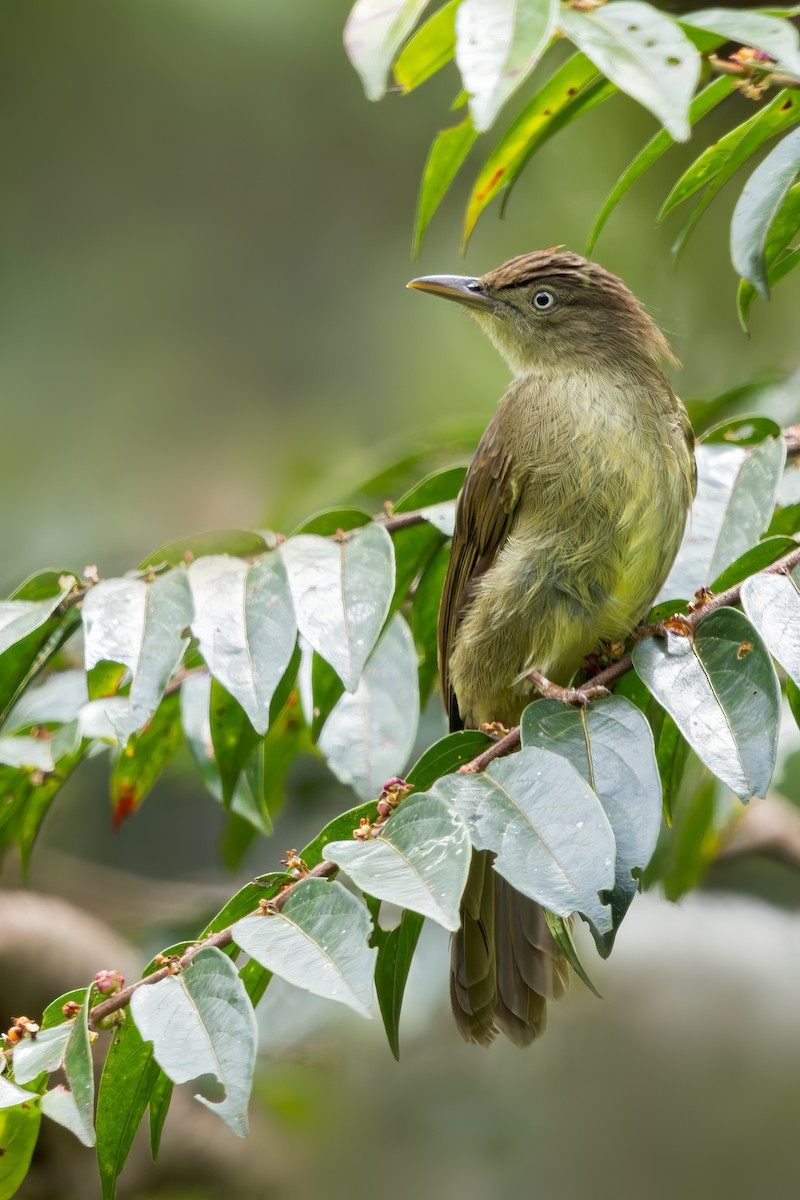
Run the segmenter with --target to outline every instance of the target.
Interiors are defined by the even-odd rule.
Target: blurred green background
[[[606,192],[655,127],[647,113],[619,96],[549,142],[524,173],[501,223],[490,209],[462,262],[459,256],[462,204],[483,146],[433,223],[418,265],[409,260],[414,204],[427,148],[458,86],[454,72],[410,97],[369,105],[340,45],[347,0],[120,0],[116,2],[4,3],[0,47],[2,107],[0,382],[4,398],[0,577],[7,588],[43,565],[122,571],[174,536],[218,526],[290,528],[313,509],[344,499],[365,479],[445,430],[483,428],[506,384],[506,367],[460,312],[403,290],[415,273],[483,271],[523,250],[563,243],[579,251]],[[463,1200],[506,1193],[552,1199],[797,1196],[796,1130],[800,1109],[800,936],[794,916],[743,898],[728,900],[723,892],[675,910],[648,898],[628,921],[613,961],[599,972],[604,1004],[577,990],[552,1015],[548,1038],[526,1055],[500,1045],[487,1054],[461,1045],[445,1012],[445,946],[432,936],[417,967],[403,1064],[395,1066],[377,1030],[346,1020],[327,1027],[314,1007],[292,998],[293,1027],[281,1032],[281,1005],[268,1001],[264,1034],[273,1048],[258,1081],[253,1137],[243,1147],[187,1101],[162,1169],[133,1164],[124,1195],[288,1197],[428,1197]],[[148,953],[197,926],[249,871],[265,870],[350,800],[313,762],[294,773],[291,805],[272,843],[259,846],[234,878],[218,862],[219,811],[180,766],[115,838],[110,834],[104,763],[90,763],[59,800],[34,858],[32,884],[93,911]],[[797,274],[753,310],[751,339],[738,327],[726,232],[736,189],[713,205],[674,274],[668,254],[673,228],[654,231],[654,215],[678,171],[698,149],[675,149],[632,191],[603,234],[595,257],[627,280],[668,333],[684,366],[673,378],[684,398],[709,397],[756,375],[788,376],[800,366]],[[98,1194],[91,1156],[54,1138],[22,1196],[91,1198]],[[76,945],[65,988],[107,963],[86,943]],[[771,415],[798,420],[798,383],[773,392]],[[794,907],[797,889],[789,882],[781,894]],[[3,1014],[19,1006],[3,991]]]

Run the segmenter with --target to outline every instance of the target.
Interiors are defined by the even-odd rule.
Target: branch
[[[181,957],[169,963],[97,1004],[89,1011],[89,1021],[95,1024],[119,1010],[127,1007],[134,992],[141,987],[154,984],[186,967],[200,950],[211,947],[222,949],[231,944],[232,940],[231,928],[227,928],[217,932],[189,947]],[[299,884],[308,878],[328,878],[339,869],[335,864],[327,860],[323,860],[294,883],[286,886],[269,902],[270,909],[280,911],[289,896]],[[261,907],[246,915],[258,915],[264,911]]]
[[[188,965],[199,951],[210,946],[223,948],[232,943],[231,929],[226,928],[191,946],[182,956],[99,1003],[89,1013],[89,1020],[96,1023],[127,1006],[133,993],[141,987],[154,984]],[[516,726],[459,770],[472,773],[482,772],[495,759],[509,755],[520,747],[520,727]],[[722,607],[739,604],[742,584],[738,584],[696,606],[691,613],[680,618],[681,627],[690,635],[708,614]],[[329,878],[337,872],[338,866],[328,860],[324,860],[305,873],[294,883],[286,885],[269,903],[270,911],[280,911],[291,893],[307,878]],[[581,684],[579,690],[585,691],[592,686],[612,684],[632,668],[631,653],[626,653],[621,659],[593,675]],[[800,563],[800,545],[773,564],[750,577],[779,573],[787,573]],[[640,627],[639,636],[664,635],[663,622],[656,625]],[[379,832],[390,818],[390,816],[372,826],[373,832]],[[253,911],[263,912],[263,907]]]

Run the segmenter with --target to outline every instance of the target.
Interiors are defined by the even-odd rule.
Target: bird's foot
[[[537,671],[530,671],[527,676],[545,698],[550,698],[558,700],[566,704],[576,705],[585,708],[592,699],[609,695],[609,690],[601,685],[594,685],[589,682],[579,687],[561,686],[549,680]]]

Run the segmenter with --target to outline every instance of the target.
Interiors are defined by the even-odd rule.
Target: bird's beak
[[[454,301],[470,307],[488,308],[497,306],[497,300],[487,294],[480,279],[474,277],[452,276],[441,275],[416,278],[406,284],[408,288],[422,291]]]

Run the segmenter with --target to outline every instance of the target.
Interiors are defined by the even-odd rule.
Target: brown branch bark
[[[190,947],[176,962],[161,968],[94,1006],[89,1014],[90,1021],[94,1023],[127,1006],[133,993],[140,987],[153,984],[188,965],[201,949],[211,946],[223,948],[232,942],[231,929],[224,929]],[[520,728],[518,725],[464,766],[460,771],[475,773],[484,771],[495,759],[514,753],[520,746]],[[706,616],[722,607],[739,604],[742,584],[738,584],[700,604],[680,621],[692,632]],[[330,878],[338,869],[336,864],[324,859],[294,883],[283,888],[269,903],[273,910],[280,910],[294,889],[307,878]],[[579,686],[583,689],[600,684],[607,686],[617,680],[632,668],[631,653],[626,653],[621,659],[595,674]],[[755,575],[786,573],[800,564],[800,545],[798,547]],[[654,636],[663,630],[659,626],[647,627],[645,636]]]

